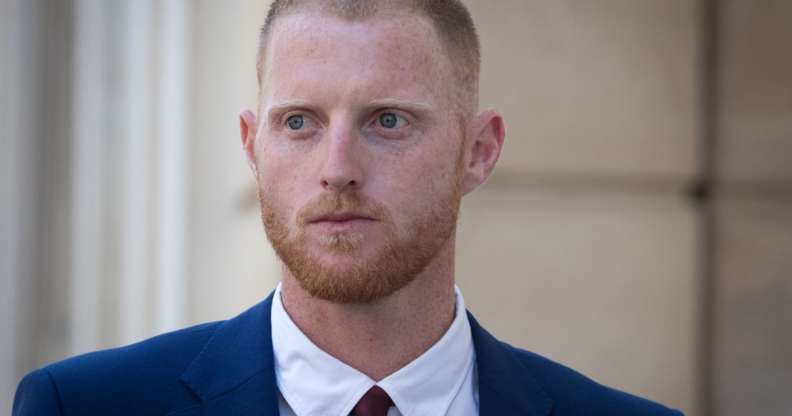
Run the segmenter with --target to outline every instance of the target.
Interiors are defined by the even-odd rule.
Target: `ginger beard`
[[[455,174],[447,176],[452,180],[441,195],[422,216],[415,218],[402,230],[406,235],[400,236],[397,227],[387,209],[381,204],[354,191],[323,193],[300,209],[297,213],[294,227],[290,227],[287,213],[277,205],[277,196],[271,187],[259,185],[259,198],[266,235],[281,260],[303,289],[314,297],[341,304],[361,304],[370,303],[389,296],[412,282],[436,256],[445,243],[454,236],[461,198],[462,157],[460,148]],[[308,218],[342,211],[359,213],[376,219],[385,232],[383,241],[368,241],[363,234],[350,232],[339,232],[321,236],[319,242],[322,250],[332,251],[334,255],[350,256],[343,266],[325,265],[316,253],[312,253],[305,230]],[[378,244],[374,254],[367,256],[359,256],[359,249],[370,244]]]

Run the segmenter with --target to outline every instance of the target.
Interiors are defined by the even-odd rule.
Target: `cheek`
[[[388,183],[383,188],[387,191],[381,197],[392,209],[395,221],[400,224],[405,224],[430,214],[439,203],[447,201],[456,185],[458,175],[456,167],[456,155],[453,156],[454,160],[450,162],[451,154],[438,155],[432,152],[427,152],[418,157],[407,157],[393,169],[383,173],[382,178]]]
[[[258,173],[258,184],[261,198],[265,201],[270,209],[277,211],[276,213],[284,220],[291,222],[295,207],[297,203],[295,199],[298,194],[293,170],[276,158],[260,158]]]
[[[318,183],[317,179],[309,177],[312,175],[316,176],[318,169],[321,165],[321,152],[318,152],[313,140],[297,141],[290,141],[277,137],[270,142],[265,142],[258,151],[259,169],[261,176],[266,176],[268,182],[284,188],[304,187],[311,184],[311,179]]]

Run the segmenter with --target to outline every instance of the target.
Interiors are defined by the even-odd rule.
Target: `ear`
[[[492,108],[481,112],[473,119],[469,125],[465,151],[468,153],[465,158],[465,169],[462,186],[463,194],[468,194],[478,187],[489,177],[495,166],[503,147],[505,136],[505,126],[502,116]]]
[[[255,174],[257,171],[257,167],[255,153],[255,145],[257,133],[257,122],[255,114],[249,110],[243,110],[240,114],[239,118],[240,126],[240,135],[243,149],[245,153],[249,166]]]

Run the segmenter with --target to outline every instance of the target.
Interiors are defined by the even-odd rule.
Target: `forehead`
[[[362,89],[369,94],[402,95],[441,95],[451,75],[451,63],[430,21],[423,16],[406,14],[377,16],[358,20],[352,20],[322,14],[298,12],[278,18],[273,27],[266,48],[262,79],[262,93],[272,96],[304,94],[318,89],[329,93],[335,86],[350,94]]]

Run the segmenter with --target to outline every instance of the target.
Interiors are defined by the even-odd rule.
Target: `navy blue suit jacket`
[[[278,415],[278,393],[275,380],[270,321],[272,294],[267,299],[233,319],[200,325],[158,336],[130,346],[86,354],[52,364],[28,374],[19,384],[13,407],[13,416],[52,415],[106,416],[111,415],[158,415],[181,416],[214,415],[233,416]],[[578,373],[547,359],[500,342],[487,332],[468,313],[475,348],[479,381],[480,412],[481,416],[496,415],[564,416],[569,415],[682,415],[663,406],[598,384]]]

